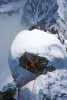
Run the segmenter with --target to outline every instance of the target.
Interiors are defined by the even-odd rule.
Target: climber
[[[35,61],[31,63],[30,67],[35,68],[35,64],[38,60],[38,59],[37,57]]]
[[[44,71],[48,72],[47,71],[51,72],[55,70],[55,67],[51,65],[48,65],[49,60],[47,58],[38,56],[38,55],[31,53],[25,52],[24,55],[21,56],[19,60],[19,66],[20,66],[29,71],[38,75],[44,74],[43,73]]]

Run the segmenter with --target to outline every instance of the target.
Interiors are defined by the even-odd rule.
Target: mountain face
[[[67,1],[65,0],[60,0],[62,1],[58,0],[38,0],[34,1],[36,0],[31,1],[33,0],[28,0],[24,7],[23,12],[24,10],[24,13],[22,17],[22,23],[26,24],[27,26],[27,22],[31,27],[31,22],[34,21],[34,23],[35,23],[39,26],[41,30],[51,30],[52,29],[56,31],[57,30],[60,35],[61,38],[61,36],[66,39],[67,39],[67,33],[66,35],[67,29],[67,9],[66,11],[67,5]]]
[[[22,16],[21,22],[24,26],[24,29],[29,29],[31,27],[31,23],[34,22],[38,27],[39,25],[40,29],[45,31],[48,30],[52,32],[53,29],[54,32],[58,31],[59,36],[64,39],[67,39],[67,33],[66,35],[67,31],[67,1],[65,0],[60,0],[62,1],[58,0],[35,0],[37,1],[33,0],[34,1],[30,0],[9,0],[11,1],[7,0],[0,0],[0,14],[5,14],[3,15],[8,14],[10,16],[12,16],[12,14],[19,14],[21,8],[22,9],[24,10],[21,10]]]
[[[40,26],[41,29],[46,30],[44,29],[49,29],[51,25],[51,22],[53,25],[56,21],[57,13],[56,14],[58,7],[58,5],[56,0],[55,1],[54,3],[53,0],[38,0],[34,1],[36,0],[31,1],[33,0],[28,0],[28,1],[25,5],[24,10],[24,14],[26,10],[27,11],[30,13],[27,13],[32,17],[32,21],[33,19],[35,23],[39,26]],[[31,15],[32,15],[33,16],[31,16]],[[23,20],[23,19],[22,18],[22,20]]]

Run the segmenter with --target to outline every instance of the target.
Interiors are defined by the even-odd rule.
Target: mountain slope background
[[[7,4],[6,4],[2,2],[7,2],[5,0],[3,1],[1,0],[0,3],[0,76],[1,74],[0,81],[0,88],[1,90],[3,86],[8,83],[14,80],[12,79],[14,78],[12,78],[10,70],[8,64],[8,58],[9,50],[13,40],[18,33],[19,32],[23,29],[22,25],[21,24],[21,20],[23,12],[23,7],[25,2],[23,1],[22,1],[18,2],[20,1],[14,2],[15,1],[13,0],[13,2],[9,2],[9,0]],[[21,6],[22,3],[22,8]],[[14,8],[15,6],[15,10]],[[18,11],[19,9],[19,13]]]

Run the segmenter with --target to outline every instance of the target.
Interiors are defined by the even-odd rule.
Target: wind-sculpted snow
[[[65,48],[61,43],[57,37],[56,35],[50,34],[50,33],[35,29],[35,30],[30,31],[26,30],[19,33],[13,42],[13,44],[12,44],[9,56],[9,64],[11,71],[12,75],[17,82],[21,85],[22,85],[22,81],[24,77],[25,74],[27,80],[24,82],[26,83],[33,79],[37,77],[38,76],[32,73],[27,71],[20,66],[19,65],[19,60],[22,55],[26,52],[37,54],[40,56],[46,57],[49,61],[48,65],[52,65],[57,69],[67,69],[67,56]]]

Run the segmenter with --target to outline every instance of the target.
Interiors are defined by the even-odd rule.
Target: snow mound
[[[45,75],[40,75],[37,79],[36,77],[35,86],[34,83],[34,80],[30,82],[23,87],[21,89],[21,98],[20,100],[22,100],[22,99],[25,100],[30,100],[31,96],[32,96],[32,99],[33,100],[67,100],[67,70],[63,70],[65,69],[61,70],[57,70],[53,72],[49,73],[48,73]],[[32,94],[33,87],[34,84],[34,86],[34,90],[33,95]]]
[[[40,30],[35,29],[31,31],[26,30],[21,32],[16,36],[15,40],[14,40],[12,45],[11,48],[9,55],[9,64],[12,74],[12,75],[17,82],[21,84],[22,84],[22,81],[25,75],[27,80],[24,82],[26,83],[35,78],[37,75],[34,74],[28,71],[27,71],[20,66],[19,65],[19,59],[25,52],[25,51],[30,53],[39,54],[37,55],[45,57],[49,60],[49,64],[51,64],[55,66],[55,67],[59,69],[61,68],[63,68],[61,69],[66,68],[67,62],[67,55],[65,49],[65,47],[61,44],[56,35],[50,34],[49,32],[45,32]]]

